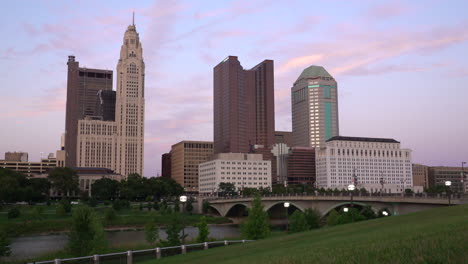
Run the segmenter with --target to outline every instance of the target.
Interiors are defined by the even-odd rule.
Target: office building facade
[[[161,168],[162,166],[161,172],[161,176],[167,178],[171,178],[171,153],[165,153],[162,155],[161,162]]]
[[[338,104],[337,82],[322,66],[310,66],[303,71],[296,81],[291,89],[292,123],[292,146],[309,147],[324,147],[326,140],[339,135]]]
[[[112,90],[113,72],[108,70],[83,68],[79,67],[79,62],[75,60],[75,56],[69,56],[68,58],[66,110],[65,133],[65,148],[66,166],[73,167],[77,165],[77,147],[78,121],[88,116],[89,117],[96,116],[96,99],[98,91],[103,90]]]
[[[5,161],[13,161],[24,162],[28,162],[28,153],[26,152],[6,152],[5,155]]]
[[[429,167],[424,165],[418,164],[412,164],[413,186],[421,186],[424,188],[429,188]]]
[[[350,137],[337,136],[327,140],[325,147],[319,149],[316,154],[316,163],[317,187],[344,189],[346,190],[348,185],[353,183],[359,188],[364,188],[369,191],[378,192],[402,192],[406,189],[413,189],[413,183],[411,155],[411,150],[400,148],[400,142],[393,139]]]
[[[274,139],[274,85],[273,60],[266,60],[249,70],[244,70],[236,56],[229,56],[214,68],[214,153],[227,153],[231,152],[242,153],[248,153],[251,145],[257,145],[272,146]]]
[[[115,121],[115,117],[116,97],[116,91],[105,90],[101,90],[97,92],[96,105],[96,115],[100,120],[107,121]]]
[[[295,184],[314,185],[316,177],[315,158],[315,149],[310,147],[292,147],[289,152],[287,164],[287,184]]]
[[[201,141],[182,141],[171,146],[171,178],[173,179],[183,187],[186,192],[198,192],[198,168],[199,164],[208,160],[213,156],[213,142]]]
[[[435,187],[436,185],[440,185],[445,186],[445,181],[451,181],[451,187],[452,192],[466,192],[467,185],[465,184],[467,180],[465,175],[468,174],[466,168],[458,167],[436,166],[432,166],[434,167],[429,167],[428,171],[429,185],[431,187]],[[462,176],[464,171],[465,177],[463,178]]]
[[[219,183],[232,183],[238,191],[242,190],[244,188],[267,188],[271,189],[271,161],[267,160],[263,160],[262,154],[227,153],[219,153],[214,156],[212,160],[199,164],[199,194],[213,194],[219,192]]]

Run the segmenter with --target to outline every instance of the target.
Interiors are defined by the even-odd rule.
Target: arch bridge
[[[448,197],[441,195],[429,196],[425,194],[416,195],[416,194],[407,196],[398,194],[399,195],[353,195],[353,202],[354,206],[359,207],[369,206],[375,213],[385,210],[394,215],[405,214],[449,205]],[[284,195],[261,196],[263,208],[274,218],[284,212],[283,202],[290,202],[290,207],[289,212],[296,210],[304,211],[307,209],[315,209],[323,216],[327,215],[331,210],[340,208],[346,206],[351,206],[351,199],[350,195],[340,194],[318,195],[288,194]],[[247,208],[251,208],[253,197],[220,197],[218,198],[204,198],[210,202],[210,213],[217,215],[228,217],[241,217],[247,215]],[[450,204],[453,205],[468,203],[468,199],[461,197],[451,197]],[[200,207],[203,199],[198,199]]]

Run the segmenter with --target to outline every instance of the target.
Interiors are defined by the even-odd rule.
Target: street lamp
[[[354,222],[354,216],[353,211],[354,207],[353,200],[353,191],[355,190],[355,186],[354,184],[350,184],[348,187],[349,192],[350,190],[351,200],[351,210],[352,222]]]
[[[185,203],[187,200],[187,196],[183,195],[182,194],[179,199],[182,204],[182,222],[183,226],[182,233],[182,244],[185,244],[185,213],[184,215],[185,207]]]
[[[342,209],[344,210],[343,211],[346,213],[350,210],[346,207]]]
[[[450,196],[451,194],[450,195],[451,188],[450,190],[451,182],[452,181],[445,181],[445,185],[447,188],[448,204],[449,206],[450,204]]]
[[[383,211],[382,213],[384,216],[388,216],[388,212],[387,211]]]
[[[467,163],[463,161],[462,164],[461,180],[461,189],[462,187],[461,193],[464,193],[465,191],[464,181],[465,179],[464,168],[464,164],[465,164]]]
[[[288,217],[288,209],[290,205],[290,203],[288,202],[284,202],[284,206],[286,213],[286,231],[288,231],[288,220],[289,222]]]

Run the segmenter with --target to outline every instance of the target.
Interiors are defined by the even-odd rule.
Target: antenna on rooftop
[[[135,12],[133,12],[132,23],[133,27],[135,25],[134,20],[135,16]]]

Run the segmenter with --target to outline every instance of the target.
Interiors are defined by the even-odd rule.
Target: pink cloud
[[[403,5],[400,3],[392,1],[384,4],[377,5],[368,9],[365,14],[367,16],[371,18],[386,19],[392,17],[397,16],[403,13],[408,10],[407,4]]]

